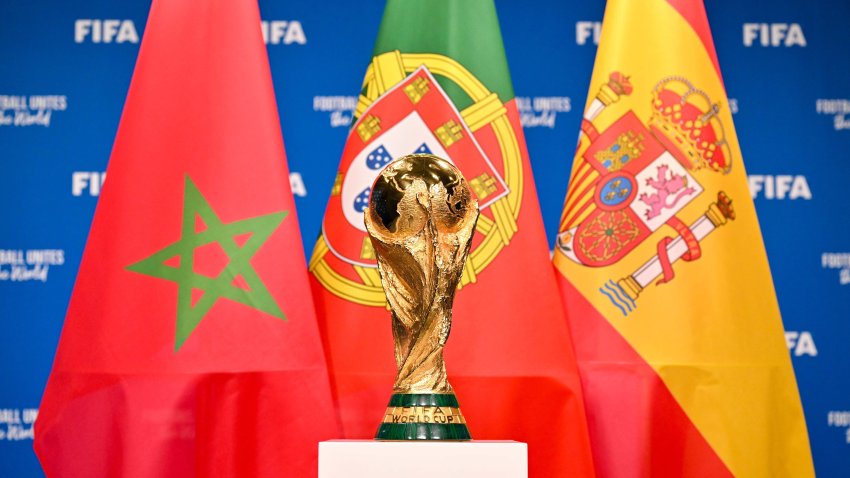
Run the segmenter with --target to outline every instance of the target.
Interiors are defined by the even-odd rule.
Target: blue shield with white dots
[[[361,193],[356,196],[353,202],[353,209],[359,213],[363,213],[366,209],[368,205],[371,188],[367,186]]]
[[[379,170],[385,167],[393,158],[387,151],[383,144],[381,144],[367,155],[366,160],[367,167],[372,170]]]

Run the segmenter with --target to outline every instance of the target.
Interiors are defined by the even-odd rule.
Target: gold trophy
[[[373,185],[369,205],[365,213],[365,224],[375,251],[383,287],[392,312],[392,327],[398,372],[389,406],[375,438],[383,440],[469,440],[470,435],[453,390],[447,379],[443,352],[451,327],[453,299],[470,246],[479,212],[477,201],[472,197],[469,186],[458,170],[451,163],[430,154],[414,154],[394,160],[381,173]]]

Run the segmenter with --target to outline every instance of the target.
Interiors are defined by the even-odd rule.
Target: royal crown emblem
[[[335,295],[362,305],[382,306],[386,303],[377,266],[377,261],[363,221],[363,211],[367,208],[372,185],[381,170],[394,159],[410,154],[431,154],[447,159],[463,172],[480,205],[481,212],[469,257],[460,282],[461,286],[477,282],[477,274],[494,260],[516,232],[521,201],[523,174],[519,141],[505,105],[473,75],[455,60],[437,54],[404,54],[393,50],[375,57],[367,70],[364,86],[325,215],[322,231],[310,261],[310,270],[322,285]],[[460,88],[473,102],[460,111],[438,81],[438,77]]]
[[[649,120],[649,127],[666,149],[674,153],[679,161],[693,170],[707,168],[727,174],[731,168],[732,153],[726,140],[723,125],[718,116],[720,105],[712,102],[705,92],[696,88],[686,79],[679,77],[671,77],[660,81],[653,91],[652,114]]]
[[[661,236],[656,243],[656,254],[633,273],[601,284],[599,291],[626,315],[636,307],[636,301],[641,292],[654,281],[660,284],[674,279],[673,263],[678,260],[693,261],[701,256],[700,242],[712,231],[734,217],[731,201],[722,190],[714,192],[702,215],[688,225],[678,217],[683,209],[707,192],[697,179],[699,170],[724,175],[731,170],[733,157],[719,115],[720,105],[712,102],[707,94],[682,77],[670,77],[660,80],[652,91],[651,115],[645,124],[630,109],[603,131],[599,132],[593,122],[608,106],[631,94],[633,88],[627,75],[614,71],[587,108],[582,124],[586,147],[579,149],[559,229],[556,252],[577,263],[589,267],[606,267],[617,263],[666,226],[674,234]]]

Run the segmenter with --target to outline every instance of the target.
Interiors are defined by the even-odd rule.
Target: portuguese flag
[[[701,0],[609,0],[554,256],[581,371],[596,469],[601,477],[703,476],[802,477],[814,475],[804,418],[763,243],[704,7]]]
[[[464,174],[479,202],[481,213],[454,305],[454,320],[445,352],[449,382],[453,385],[473,439],[511,439],[529,442],[531,477],[585,476],[593,473],[579,378],[551,264],[494,6],[492,0],[388,1],[373,56],[368,65],[352,125],[323,222],[322,232],[310,260],[315,297],[337,405],[347,438],[373,438],[388,406],[396,371],[390,319],[373,249],[363,222],[371,186],[381,169],[395,158],[412,153],[431,153],[454,163]]]
[[[154,0],[102,190],[36,425],[35,449],[48,477],[308,476],[315,473],[317,442],[338,434],[287,170],[271,79],[256,1]]]

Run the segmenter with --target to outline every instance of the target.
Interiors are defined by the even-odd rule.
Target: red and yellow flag
[[[559,273],[582,378],[596,468],[600,476],[617,477],[699,476],[798,477],[813,475],[807,431],[765,252],[703,4],[701,0],[609,0],[553,260]]]
[[[380,170],[393,159],[414,152],[432,153],[453,162],[466,177],[482,210],[454,306],[454,319],[445,354],[449,380],[455,390],[473,439],[514,439],[528,442],[531,477],[587,476],[593,473],[580,387],[571,344],[546,245],[546,241],[495,10],[492,0],[390,0],[387,4],[372,60],[368,66],[353,124],[310,265],[320,322],[330,363],[331,379],[347,438],[373,438],[387,407],[396,373],[390,319],[372,245],[366,233],[363,215],[372,185]]]
[[[310,476],[316,473],[317,441],[336,437],[338,432],[291,191],[268,62],[260,31],[260,19],[256,1],[154,0],[102,190],[35,429],[35,449],[48,477]]]

